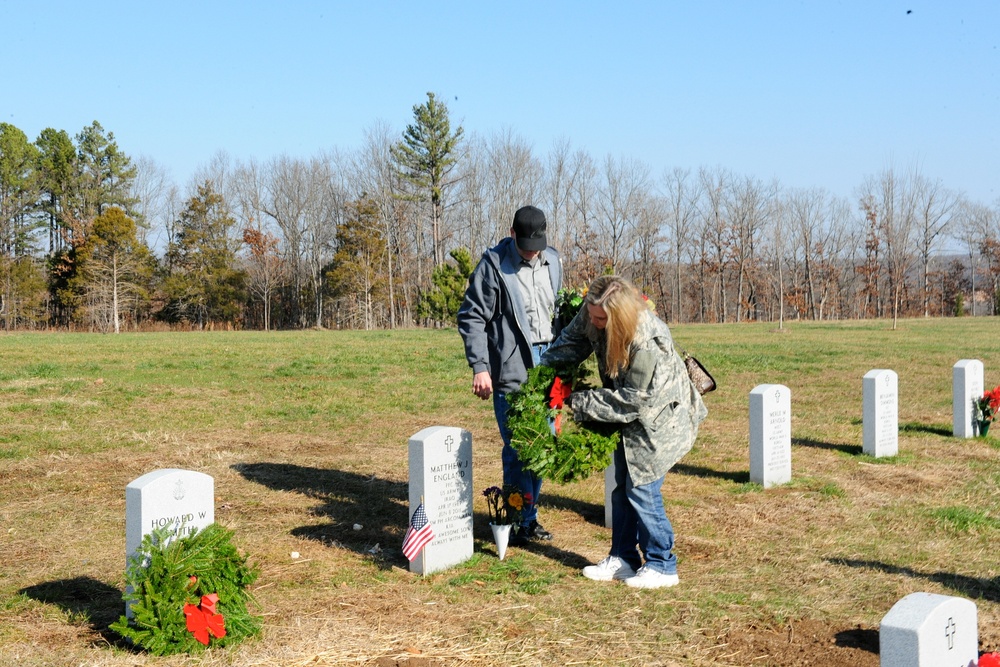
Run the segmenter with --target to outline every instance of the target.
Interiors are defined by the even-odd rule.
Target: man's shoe
[[[614,556],[609,556],[595,565],[587,566],[582,569],[582,574],[587,578],[598,581],[625,580],[629,580],[635,576],[635,571],[629,564]]]
[[[512,529],[509,536],[508,545],[511,546],[522,547],[527,545],[530,541],[525,528],[519,526]]]
[[[552,533],[543,528],[537,521],[533,521],[525,528],[521,528],[526,532],[529,539],[541,540],[546,541],[551,541],[553,537]]]
[[[642,566],[635,575],[627,580],[626,584],[631,587],[638,588],[661,588],[674,586],[679,583],[679,578],[677,574],[664,574],[651,569],[647,566]]]

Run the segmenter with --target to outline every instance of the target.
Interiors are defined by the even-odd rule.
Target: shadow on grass
[[[950,438],[954,435],[950,426],[935,424],[925,424],[914,422],[908,422],[899,425],[899,431],[902,433],[925,433]]]
[[[916,422],[907,422],[898,424],[898,429],[900,433],[925,433],[949,438],[953,435],[951,426],[944,424],[927,424]],[[849,423],[856,426],[863,426],[863,420],[859,418],[852,418]]]
[[[318,502],[309,513],[327,522],[295,527],[289,533],[294,536],[344,548],[369,557],[380,567],[387,570],[393,566],[409,567],[400,549],[408,521],[408,484],[348,472],[280,463],[235,464],[231,468],[248,480],[274,490],[298,493]],[[603,507],[560,496],[545,495],[544,504],[576,511],[599,525],[603,525]],[[546,542],[533,542],[524,548],[562,563],[569,567],[580,567],[590,563],[576,554],[559,549]],[[473,518],[473,537],[485,546],[494,544],[486,513],[476,513]],[[354,524],[361,525],[361,530],[354,530]]]
[[[539,506],[540,520],[544,523],[542,515],[546,508],[560,509],[576,513],[589,523],[600,526],[604,526],[605,509],[603,504],[599,504],[583,501],[578,499],[560,495],[551,494],[545,491],[544,484],[541,496],[542,500]]]
[[[289,531],[292,535],[330,545],[337,545],[365,555],[378,556],[374,561],[390,560],[384,565],[407,563],[399,550],[408,521],[408,484],[349,472],[281,463],[264,463],[234,464],[231,468],[248,480],[274,490],[301,494],[317,502],[309,514],[327,522],[300,526]],[[354,525],[362,526],[356,531]],[[388,560],[382,550],[389,554]]]
[[[831,443],[805,438],[792,438],[791,445],[806,447],[839,451],[845,454],[859,456],[863,453],[863,449],[861,445],[856,445],[837,443]]]
[[[39,602],[56,606],[69,616],[70,623],[86,624],[106,641],[125,650],[129,650],[129,645],[115,632],[108,627],[124,613],[123,591],[86,575],[73,578],[56,580],[41,583],[21,589],[19,593]]]
[[[874,561],[832,558],[826,560],[832,564],[856,568],[874,569],[885,573],[923,579],[940,584],[957,592],[966,597],[994,602],[1000,602],[1000,577],[989,579],[970,577],[950,572],[920,572],[911,568]]]
[[[708,468],[683,464],[676,464],[670,471],[674,473],[702,478],[712,478],[719,479],[731,482],[735,484],[744,484],[749,483],[750,479],[749,471],[720,471]]]

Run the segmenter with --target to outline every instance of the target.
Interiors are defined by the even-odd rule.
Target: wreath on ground
[[[532,472],[541,478],[562,484],[585,479],[594,473],[602,471],[611,464],[613,454],[618,445],[620,434],[613,425],[574,421],[572,411],[564,406],[564,400],[576,385],[577,389],[592,388],[587,383],[587,376],[593,371],[582,365],[575,368],[558,370],[547,366],[537,366],[529,370],[527,379],[517,391],[507,394],[509,406],[507,425],[512,434],[511,445],[517,452],[523,468]]]
[[[144,537],[138,551],[130,558],[126,572],[127,587],[124,598],[132,613],[132,618],[123,615],[109,627],[129,642],[155,655],[198,652],[209,646],[227,646],[260,633],[263,619],[248,612],[247,603],[253,599],[246,589],[257,580],[259,568],[247,566],[247,558],[240,555],[231,543],[232,532],[216,523],[185,536],[174,537],[174,530],[169,526],[155,530]]]

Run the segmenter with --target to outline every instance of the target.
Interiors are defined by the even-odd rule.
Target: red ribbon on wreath
[[[572,393],[572,387],[571,383],[563,383],[560,377],[556,376],[553,383],[552,387],[549,392],[549,396],[550,400],[549,404],[551,408],[558,409],[562,409],[565,399]]]
[[[549,407],[555,409],[563,409],[565,400],[572,392],[572,383],[563,383],[560,377],[556,376],[549,392]],[[561,434],[561,426],[562,414],[560,413],[555,416],[554,427],[556,435]]]
[[[223,615],[216,612],[215,606],[218,601],[218,595],[214,593],[202,596],[200,605],[186,604],[184,608],[187,630],[193,633],[197,641],[207,646],[209,642],[209,634],[221,639],[226,635]]]

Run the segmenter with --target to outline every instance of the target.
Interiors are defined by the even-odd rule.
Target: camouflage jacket
[[[707,408],[689,378],[682,357],[675,351],[669,327],[652,313],[644,313],[631,348],[630,364],[615,379],[607,376],[605,358],[605,333],[597,330],[594,338],[588,337],[588,316],[584,307],[542,356],[540,363],[558,368],[575,366],[583,362],[591,353],[595,354],[604,388],[573,393],[570,403],[576,421],[595,421],[620,424],[625,456],[633,485],[645,485],[663,477],[693,446],[699,425],[707,415]]]

